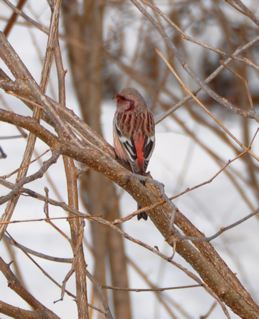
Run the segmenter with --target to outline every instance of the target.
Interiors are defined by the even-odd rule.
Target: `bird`
[[[154,117],[141,94],[135,88],[124,88],[115,97],[117,106],[113,121],[113,136],[115,153],[117,158],[124,163],[127,163],[133,173],[145,176],[147,175],[146,170],[155,146],[155,124]],[[142,217],[146,221],[148,217],[146,212],[140,212],[137,217],[139,221]]]

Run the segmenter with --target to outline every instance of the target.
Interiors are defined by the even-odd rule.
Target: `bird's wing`
[[[146,137],[143,150],[144,160],[144,170],[146,171],[148,164],[154,149],[155,143],[155,135],[151,135],[153,136]]]
[[[118,117],[115,117],[114,124],[114,129],[127,158],[127,160],[135,173],[143,174],[146,170],[154,148],[155,142],[155,138],[154,123],[153,118],[151,113],[146,113],[146,117],[142,116],[138,118],[133,118],[132,127],[134,127],[133,134],[130,134],[130,131],[127,126],[123,126],[121,120],[118,121]],[[143,124],[146,123],[146,126]]]
[[[117,135],[122,146],[127,154],[128,157],[131,162],[135,162],[137,158],[137,155],[135,145],[132,138],[129,138],[124,135],[123,135],[115,120],[115,122],[114,124]]]

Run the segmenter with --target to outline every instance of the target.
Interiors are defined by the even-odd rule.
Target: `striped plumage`
[[[143,98],[138,91],[132,88],[125,88],[116,95],[117,109],[114,118],[114,145],[116,154],[120,160],[127,162],[130,166],[132,171],[138,174],[145,175],[147,167],[155,145],[155,127],[153,115],[149,110]],[[146,213],[139,213],[138,219],[142,218],[147,219]]]

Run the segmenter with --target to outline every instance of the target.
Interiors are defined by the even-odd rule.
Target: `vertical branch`
[[[87,294],[86,273],[86,264],[83,249],[83,241],[84,223],[83,219],[79,218],[77,219],[73,218],[69,220],[71,234],[73,254],[74,256],[74,266],[76,281],[76,297],[78,312],[78,319],[89,319],[88,302]],[[78,210],[78,196],[77,175],[77,171],[73,159],[66,156],[63,156],[64,165],[65,169],[67,185],[68,201],[69,206],[74,209]],[[65,107],[66,96],[65,93],[65,72],[63,66],[61,52],[59,44],[58,36],[55,49],[55,58],[57,70],[59,90],[59,101],[62,106]]]
[[[72,245],[73,252],[75,260],[74,263],[74,267],[76,279],[76,297],[78,312],[78,319],[89,319],[88,310],[87,290],[86,283],[86,265],[84,256],[82,240],[83,240],[84,223],[83,219],[79,218],[73,218],[69,220],[71,233]],[[63,157],[67,183],[68,201],[69,206],[75,209],[78,209],[78,200],[77,177],[77,172],[73,160],[65,156]]]
[[[83,15],[78,15],[75,6],[75,1],[63,1],[64,22],[67,39],[73,39],[78,43],[85,43],[84,49],[74,46],[71,42],[67,41],[68,51],[74,84],[74,86],[85,122],[101,135],[101,120],[100,122],[103,82],[102,72],[104,55],[103,52],[103,36],[102,31],[103,27],[104,5],[102,1],[95,1],[85,0]],[[97,282],[105,285],[107,274],[107,256],[109,259],[112,282],[116,285],[122,285],[128,288],[127,264],[125,255],[123,239],[115,233],[96,223],[91,224],[94,250],[95,266],[94,276]],[[92,214],[101,215],[105,218],[112,220],[119,217],[119,207],[118,198],[115,188],[111,182],[91,170],[87,175],[82,176],[81,183],[81,189],[82,199],[84,204]],[[118,291],[113,291],[114,309],[116,318],[131,319],[131,314],[130,295],[127,293],[122,294]],[[102,196],[100,196],[100,189],[102,189]]]

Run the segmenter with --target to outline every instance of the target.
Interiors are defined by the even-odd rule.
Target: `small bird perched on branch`
[[[113,133],[115,152],[118,158],[123,162],[128,163],[133,173],[139,174],[145,176],[147,167],[153,151],[155,143],[155,126],[153,114],[148,108],[142,96],[136,89],[130,88],[125,88],[116,95],[117,109],[114,117],[113,126]],[[142,218],[147,220],[147,215],[144,211],[138,214],[138,220]]]

